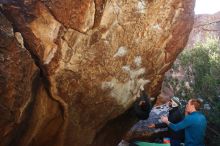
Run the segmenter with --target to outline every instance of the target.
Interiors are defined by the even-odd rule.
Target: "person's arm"
[[[180,122],[176,124],[174,124],[167,120],[169,119],[166,117],[161,117],[161,120],[168,125],[168,128],[169,126],[172,130],[177,131],[181,130],[187,127],[191,124],[191,121],[189,116],[186,116],[183,121]]]
[[[157,123],[159,124],[155,124],[155,128],[166,128],[167,126],[167,124],[165,123]]]
[[[150,124],[146,127],[151,128],[166,128],[167,126],[167,124],[165,123],[160,123],[156,124]]]

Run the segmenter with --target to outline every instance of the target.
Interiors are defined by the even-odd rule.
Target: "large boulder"
[[[0,136],[3,140],[2,145],[33,146],[80,146],[91,145],[95,146],[116,144],[119,137],[126,128],[119,128],[121,123],[129,125],[132,121],[129,116],[123,115],[133,104],[140,88],[144,87],[150,96],[154,96],[159,93],[165,72],[170,68],[173,62],[184,47],[186,43],[193,24],[195,0],[94,0],[86,0],[82,1],[74,0],[20,0],[5,2],[0,9],[13,25],[8,25],[9,21],[1,14],[1,26],[7,25],[8,29],[5,36],[0,40],[1,54],[10,56],[8,61],[13,64],[6,69],[7,62],[1,62],[1,76],[0,105],[8,103],[14,111],[18,110],[22,118],[17,125],[15,120],[7,121],[3,117],[19,119],[16,112],[9,113],[10,109],[4,113],[8,116],[1,115],[5,128]],[[15,56],[18,49],[23,50],[21,55]],[[18,105],[14,106],[14,100],[19,98]],[[4,33],[4,28],[0,31]],[[21,87],[23,90],[16,89]],[[11,93],[20,95],[15,96]]]

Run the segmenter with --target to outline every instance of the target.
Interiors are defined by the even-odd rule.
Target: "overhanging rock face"
[[[1,87],[0,111],[6,114],[1,119],[0,127],[5,127],[0,133],[1,145],[34,146],[61,146],[108,145],[117,143],[111,134],[107,135],[108,131],[114,135],[114,130],[108,128],[109,121],[116,118],[130,108],[141,85],[145,88],[150,95],[156,95],[160,89],[164,74],[171,66],[176,57],[184,48],[193,25],[194,9],[194,0],[86,0],[82,1],[76,0],[22,0],[5,2],[0,9],[7,19],[2,14],[0,32],[8,35],[1,35],[0,61],[1,65],[0,80],[5,85]],[[7,69],[6,55],[11,55],[8,61],[19,60],[16,65]],[[25,55],[12,55],[19,49]],[[19,86],[23,88],[22,92],[13,86]],[[123,120],[125,125],[128,117]],[[7,25],[7,30],[2,27]],[[10,88],[11,92],[6,92]]]

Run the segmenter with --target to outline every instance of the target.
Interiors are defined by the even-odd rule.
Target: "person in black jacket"
[[[148,118],[149,116],[149,114],[152,108],[151,102],[146,92],[147,91],[141,90],[140,91],[140,96],[136,101],[134,104],[133,109],[134,107],[135,114],[139,120],[144,120]]]
[[[170,109],[169,112],[168,118],[170,122],[174,123],[174,124],[179,122],[183,120],[183,115],[180,110],[180,107],[179,106],[181,105],[178,98],[177,97],[173,97],[169,102]],[[180,144],[183,140],[184,142],[184,132],[183,130],[176,132],[172,130],[169,127],[168,130],[168,135],[170,138],[171,146],[180,146]],[[166,128],[167,126],[168,125],[164,123],[161,123],[157,124],[151,124],[147,127],[152,128]]]
[[[140,121],[148,119],[149,115],[149,114],[151,111],[152,105],[151,101],[143,87],[142,87],[139,92],[139,96],[138,96],[136,101],[133,106],[133,110],[135,114]],[[135,137],[136,137],[136,133],[133,131],[128,131],[124,136],[123,138],[118,145],[119,146],[127,146],[129,145],[129,141]]]

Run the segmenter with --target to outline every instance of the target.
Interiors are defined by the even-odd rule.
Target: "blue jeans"
[[[171,140],[171,146],[180,146],[181,141],[180,140],[172,139]]]

